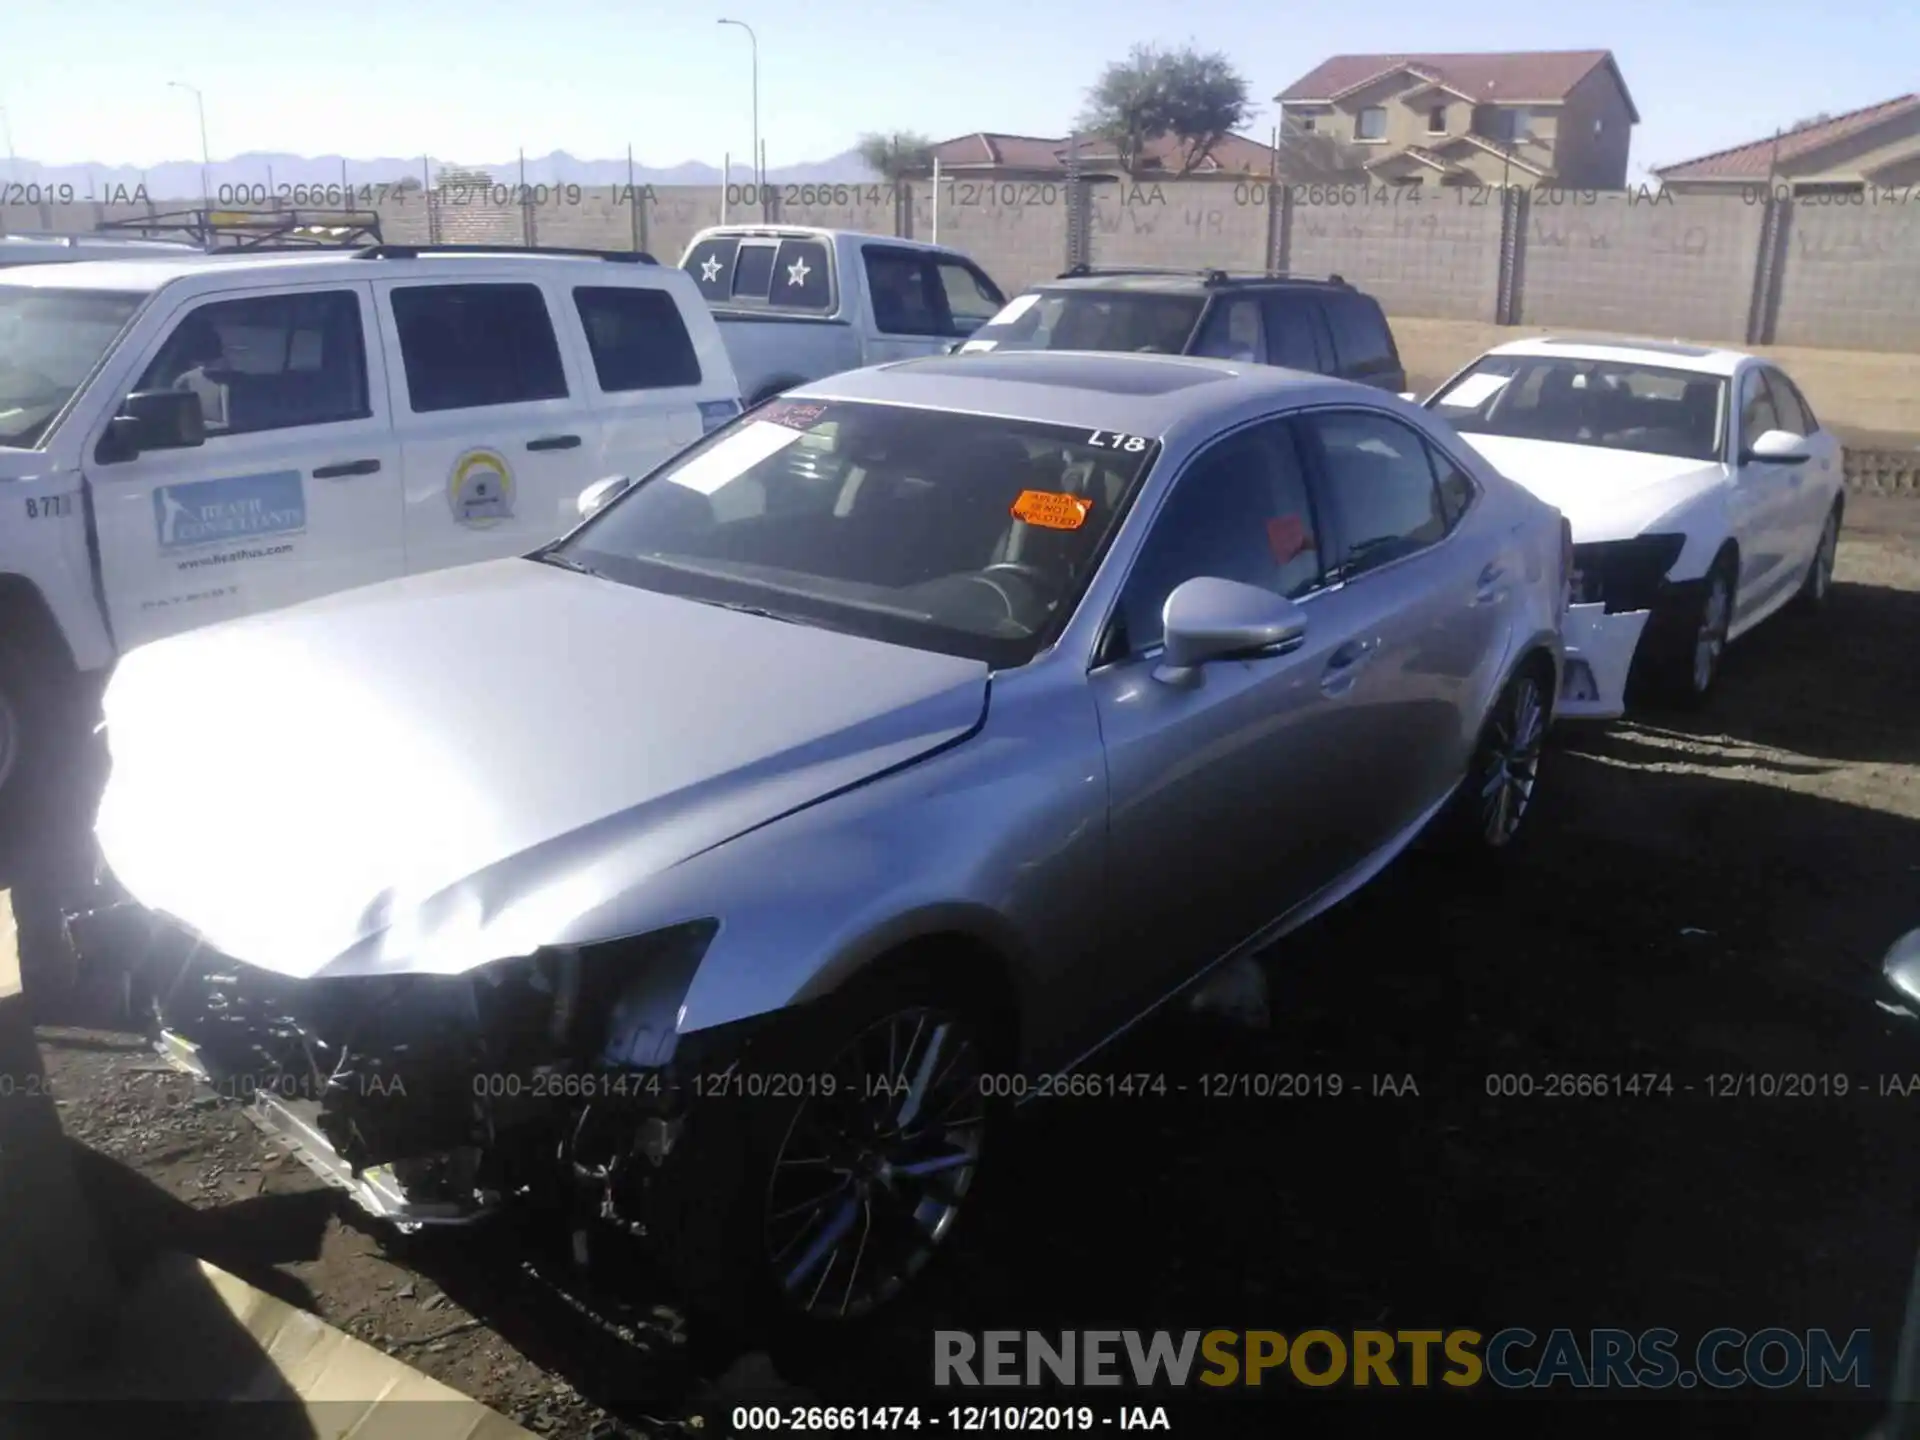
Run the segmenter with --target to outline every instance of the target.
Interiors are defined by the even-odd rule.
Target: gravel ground
[[[1920,908],[1920,502],[1855,500],[1828,616],[1776,621],[1735,648],[1712,711],[1568,734],[1552,754],[1530,842],[1501,869],[1476,875],[1419,852],[1268,958],[1269,1024],[1182,1012],[1143,1026],[1100,1069],[1164,1074],[1173,1085],[1216,1072],[1341,1076],[1340,1099],[1061,1099],[1030,1106],[1009,1139],[998,1184],[961,1232],[950,1283],[857,1350],[797,1377],[817,1396],[851,1404],[929,1368],[928,1327],[1280,1328],[1668,1326],[1690,1337],[1715,1326],[1871,1328],[1884,1381],[1915,1256],[1915,1099],[1881,1095],[1881,1076],[1920,1073],[1920,1036],[1874,1006],[1878,957]],[[725,1433],[692,1417],[774,1382],[767,1362],[686,1328],[644,1270],[582,1278],[530,1235],[404,1240],[358,1220],[224,1102],[198,1095],[123,1033],[43,1027],[44,1057],[91,1190],[126,1266],[165,1244],[210,1257],[547,1434],[604,1436]],[[1861,1435],[1867,1407],[1804,1399],[1674,1410],[1633,1406],[1631,1424],[1658,1433]],[[1631,1073],[1670,1075],[1672,1095],[1602,1099],[1490,1098],[1488,1076]],[[1787,1072],[1848,1076],[1846,1098],[1713,1097],[1714,1076]],[[1296,1388],[1251,1410],[1222,1402],[1177,1433],[1207,1435],[1304,1418],[1308,1402]],[[1308,1433],[1378,1431],[1384,1400],[1346,1392],[1314,1400]],[[1406,1094],[1372,1095],[1374,1075],[1394,1076]]]

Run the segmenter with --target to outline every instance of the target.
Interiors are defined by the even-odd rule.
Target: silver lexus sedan
[[[313,1169],[399,1225],[465,1224],[526,1197],[570,1207],[581,1235],[643,1234],[698,1308],[756,1326],[827,1323],[874,1313],[935,1258],[985,1167],[1007,1110],[1220,962],[1265,946],[1366,882],[1434,820],[1479,851],[1509,847],[1528,812],[1561,673],[1570,540],[1558,513],[1501,478],[1441,421],[1385,392],[1271,368],[1185,358],[1038,353],[921,359],[830,377],[767,403],[639,481],[596,485],[580,527],[535,554],[386,583],[166,639],[125,656],[104,698],[112,768],[95,833],[119,901],[77,923],[83,951],[138,957],[165,1054],[238,1096]]]

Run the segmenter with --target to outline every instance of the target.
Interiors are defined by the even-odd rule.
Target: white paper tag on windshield
[[[1440,399],[1440,405],[1450,407],[1476,408],[1496,393],[1510,381],[1511,376],[1483,372],[1466,377]]]
[[[987,322],[988,327],[1013,323],[1040,299],[1038,291],[1018,296]]]
[[[968,353],[985,352],[993,350],[998,342],[990,340],[970,340],[963,343],[959,348],[958,353]]]
[[[763,421],[751,423],[663,478],[704,495],[712,495],[760,462],[802,438],[805,431]]]

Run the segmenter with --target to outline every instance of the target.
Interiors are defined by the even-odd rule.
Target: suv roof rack
[[[1273,271],[1232,273],[1220,268],[1161,267],[1139,266],[1095,267],[1082,262],[1073,265],[1055,278],[1063,279],[1108,276],[1146,275],[1185,276],[1200,278],[1205,285],[1212,286],[1279,280],[1324,284],[1350,288],[1348,283],[1341,274],[1306,275],[1285,271]]]
[[[548,255],[599,259],[613,262],[649,265],[659,265],[657,259],[650,252],[633,250],[626,251],[563,247],[546,247],[489,243],[449,243],[415,244],[376,243],[353,251],[353,258],[366,260],[411,259],[424,255],[493,254]]]
[[[280,210],[190,209],[101,222],[96,231],[105,237],[156,238],[182,237],[208,251],[282,249],[332,249],[381,240],[379,215],[372,210],[322,210],[297,208]]]

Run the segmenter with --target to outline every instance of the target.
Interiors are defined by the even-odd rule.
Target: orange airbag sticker
[[[1060,530],[1076,530],[1083,525],[1094,503],[1089,498],[1058,492],[1023,490],[1013,503],[1010,513],[1016,518],[1031,525]]]

